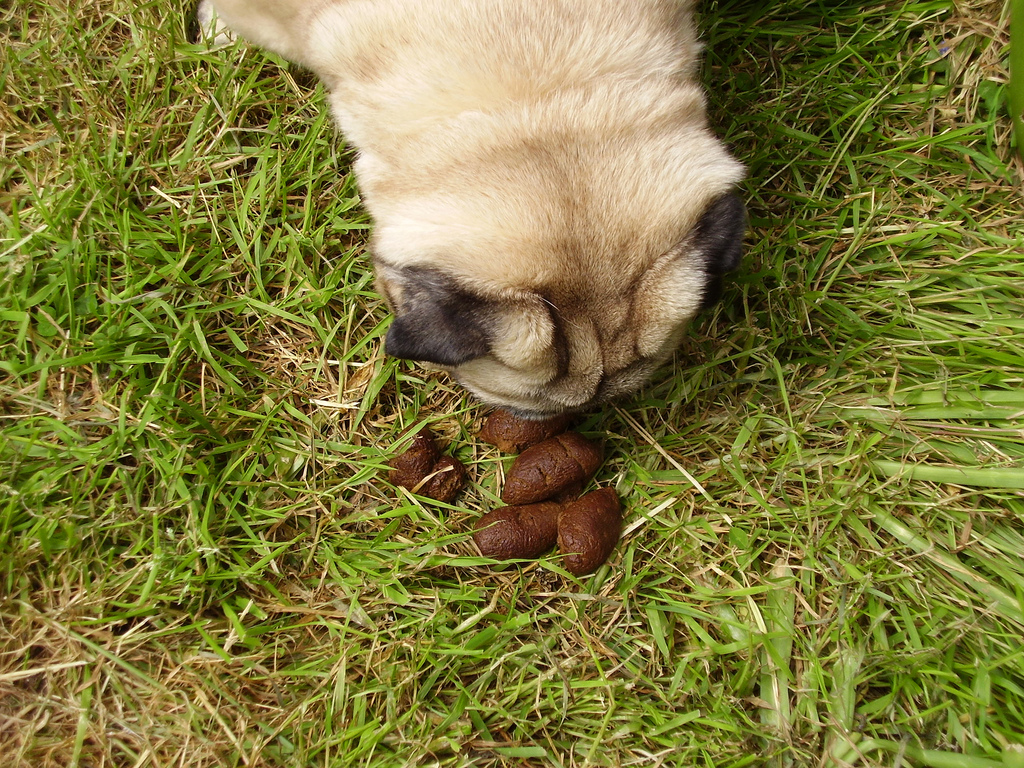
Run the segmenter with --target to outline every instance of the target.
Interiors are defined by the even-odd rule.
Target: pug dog
[[[314,71],[324,83],[335,120],[357,152],[354,168],[366,208],[375,222],[370,247],[379,289],[395,316],[384,341],[386,354],[443,368],[479,399],[527,418],[581,410],[638,389],[678,345],[688,321],[717,297],[722,275],[738,267],[746,213],[736,190],[745,172],[708,127],[704,94],[696,79],[699,51],[691,0],[203,0],[198,15],[208,30],[227,29]]]

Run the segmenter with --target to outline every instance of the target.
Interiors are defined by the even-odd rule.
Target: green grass
[[[387,314],[375,293],[363,246],[369,224],[348,169],[351,155],[328,121],[322,92],[307,76],[256,50],[188,45],[180,7],[120,0],[23,1],[0,11],[0,556],[0,752],[13,768],[45,766],[994,766],[1024,761],[1024,228],[1021,157],[1012,150],[1008,4],[990,1],[706,3],[702,19],[713,121],[749,168],[750,253],[719,307],[695,324],[676,360],[641,394],[586,418],[581,429],[604,439],[609,457],[599,479],[618,488],[627,508],[626,535],[606,567],[582,581],[567,577],[553,557],[523,568],[495,569],[476,555],[466,533],[479,513],[495,506],[504,459],[473,438],[483,410],[443,378],[381,356]],[[382,469],[404,429],[426,422],[470,467],[475,482],[451,509],[395,492]]]

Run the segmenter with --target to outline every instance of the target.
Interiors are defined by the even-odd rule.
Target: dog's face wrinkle
[[[563,318],[556,305],[542,293],[538,293],[543,305],[546,309],[553,325],[553,350],[556,357],[556,380],[567,375],[570,363],[569,358],[569,351]]]
[[[565,293],[559,304],[545,296],[545,305],[549,307],[556,326],[556,340],[563,341],[567,329],[584,335],[590,327],[597,347],[599,370],[588,405],[601,402],[622,388],[616,384],[631,379],[632,373],[653,367],[653,362],[642,355],[636,334],[632,328],[635,318],[635,307],[639,292],[640,277],[629,280],[625,292],[607,297],[592,295],[581,289]],[[572,386],[572,364],[567,351],[573,346],[566,341],[555,346],[564,357],[560,361],[558,374],[551,384]]]

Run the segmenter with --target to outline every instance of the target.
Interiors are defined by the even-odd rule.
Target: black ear
[[[744,204],[736,193],[729,193],[717,199],[704,211],[692,234],[694,247],[704,255],[707,272],[712,275],[721,275],[734,270],[738,267],[742,256],[742,247],[746,226],[746,212]]]
[[[403,286],[401,304],[386,336],[385,353],[398,358],[449,366],[455,366],[487,354],[490,347],[488,323],[491,309],[488,303],[460,288],[450,279],[433,270],[413,268],[402,270]]]
[[[694,229],[692,243],[704,258],[707,277],[700,308],[704,310],[714,305],[721,296],[723,275],[738,268],[742,255],[743,238],[746,228],[746,213],[744,204],[734,192],[716,199],[706,210]]]

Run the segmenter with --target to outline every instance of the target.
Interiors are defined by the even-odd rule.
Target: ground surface
[[[641,395],[586,418],[581,429],[604,440],[609,458],[599,478],[621,491],[628,513],[625,538],[604,569],[580,581],[563,575],[555,558],[498,572],[475,556],[466,530],[496,500],[504,459],[473,438],[483,412],[446,380],[381,356],[386,318],[363,253],[368,222],[347,169],[351,156],[325,116],[322,91],[306,75],[254,50],[189,45],[178,4],[24,0],[0,6],[0,469],[0,752],[8,766],[577,766],[904,765],[991,766],[1024,743],[1024,234],[1021,161],[1012,157],[1006,88],[1007,22],[1003,2],[757,3],[728,0],[704,5],[705,71],[716,125],[750,169],[748,258],[715,311],[699,319],[674,362]],[[475,482],[451,510],[394,491],[383,470],[403,429],[426,422],[470,467]]]

